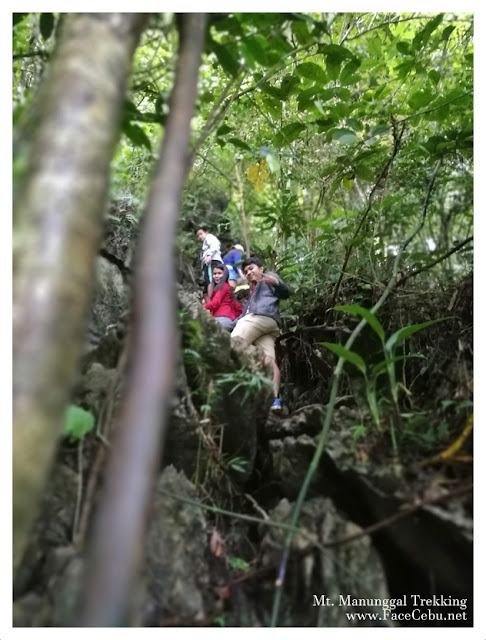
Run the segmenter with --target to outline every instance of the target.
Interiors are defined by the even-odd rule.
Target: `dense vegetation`
[[[360,458],[395,465],[395,471],[433,456],[455,442],[454,454],[460,454],[471,414],[473,182],[473,25],[471,14],[447,13],[254,13],[210,14],[206,27],[185,181],[175,237],[168,240],[176,250],[181,283],[194,290],[200,277],[194,229],[205,223],[226,247],[239,241],[248,254],[257,254],[289,284],[294,295],[282,305],[283,329],[279,354],[284,364],[283,395],[291,410],[300,408],[290,390],[311,389],[307,402],[330,403],[314,462],[317,466],[329,431],[336,397],[353,396],[360,413],[350,430]],[[151,186],[156,182],[159,140],[164,137],[176,70],[179,15],[155,14],[144,27],[134,54],[131,72],[113,132],[117,142],[110,169],[111,220],[134,229],[143,228]],[[14,194],[18,197],[31,172],[32,137],[43,118],[38,102],[68,16],[61,14],[14,14],[13,46]],[[206,418],[209,377],[200,361],[187,363],[196,409]],[[14,220],[14,258],[26,239],[23,222],[29,216],[21,206]],[[196,352],[193,325],[184,343],[186,358]],[[454,477],[469,478],[470,467]],[[69,84],[56,87],[60,97]],[[336,328],[331,338],[324,327]]]

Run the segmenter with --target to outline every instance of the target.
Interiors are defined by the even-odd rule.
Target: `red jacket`
[[[226,281],[223,286],[219,291],[213,292],[210,302],[204,304],[204,307],[210,311],[211,315],[215,317],[222,316],[228,317],[232,320],[236,319],[242,312],[242,307],[236,301],[231,298],[231,290],[229,285]]]

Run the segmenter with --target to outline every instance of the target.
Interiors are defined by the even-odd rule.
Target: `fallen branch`
[[[340,332],[350,334],[351,330],[347,327],[343,325],[342,326],[336,325],[329,325],[324,324],[320,325],[317,325],[299,328],[294,331],[289,331],[279,336],[276,341],[277,343],[294,336],[297,336],[303,333],[309,333],[322,332],[335,333]]]
[[[365,536],[373,534],[387,527],[421,509],[426,506],[439,503],[447,499],[459,496],[469,492],[474,488],[472,483],[466,486],[460,487],[445,494],[416,502],[410,505],[405,505],[395,513],[367,527],[356,533],[334,541],[323,543],[323,547],[334,547],[349,543]]]

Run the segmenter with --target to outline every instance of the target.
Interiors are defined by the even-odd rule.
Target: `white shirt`
[[[217,237],[212,234],[208,233],[205,238],[203,242],[201,253],[201,264],[204,265],[205,263],[205,259],[207,256],[211,256],[211,260],[222,262],[222,258],[220,250],[220,242]]]

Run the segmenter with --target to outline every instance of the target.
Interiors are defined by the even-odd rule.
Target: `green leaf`
[[[346,125],[354,130],[358,132],[362,131],[363,127],[363,126],[362,122],[355,118],[350,118],[346,119]]]
[[[262,100],[269,112],[274,118],[278,119],[282,119],[282,102],[280,99],[276,99],[269,96],[262,96]]]
[[[329,164],[331,165],[325,165],[322,170],[321,172],[321,176],[324,177],[328,176],[334,173],[339,168],[338,165],[334,164]]]
[[[424,91],[417,91],[412,94],[409,99],[408,103],[413,110],[418,110],[425,106],[429,106],[432,100],[432,95],[429,89]]]
[[[240,66],[237,59],[230,50],[228,46],[223,46],[213,41],[212,42],[212,48],[217,58],[219,63],[225,72],[231,76],[235,77],[238,73]]]
[[[441,23],[445,13],[441,13],[436,16],[429,21],[421,31],[416,34],[413,40],[413,48],[417,51],[423,47],[428,41],[430,37],[433,32],[439,25]]]
[[[240,23],[236,18],[227,16],[221,19],[221,14],[212,14],[210,20],[211,27],[216,31],[221,32],[227,32],[233,34],[231,35],[244,36],[245,34]]]
[[[350,191],[353,186],[354,182],[354,177],[348,177],[344,176],[342,180],[342,182],[343,186],[346,191]]]
[[[340,80],[341,84],[347,84],[348,80],[354,76],[355,72],[361,65],[361,60],[354,58],[347,63],[342,70],[340,76]]]
[[[385,332],[381,324],[377,318],[375,314],[371,313],[369,310],[364,308],[359,305],[341,305],[333,307],[335,310],[348,312],[353,315],[358,315],[364,318],[371,327],[376,333],[379,337],[382,342],[384,342],[385,336]]]
[[[276,153],[267,153],[265,157],[267,164],[269,168],[272,173],[278,174],[280,170],[280,166],[279,159]]]
[[[126,100],[124,104],[123,121],[123,127],[124,125],[133,121],[142,122],[164,124],[167,116],[161,111],[161,106],[162,102],[160,100],[160,106],[158,111],[156,102],[156,112],[148,112],[150,111],[143,112],[139,111],[131,101]]]
[[[63,436],[67,437],[71,441],[79,440],[87,433],[93,429],[95,424],[95,418],[93,414],[76,405],[70,404],[67,408],[64,421]]]
[[[369,135],[375,137],[386,134],[389,134],[391,131],[391,127],[384,125],[375,125],[370,128]]]
[[[356,84],[362,79],[360,75],[358,74],[354,74],[352,75],[347,77],[346,80],[341,80],[341,84],[344,86],[348,86]]]
[[[326,59],[326,70],[328,74],[330,80],[334,81],[338,79],[340,72],[341,65],[342,59],[337,57],[327,56]]]
[[[341,129],[336,129],[332,135],[332,139],[337,140],[342,144],[349,144],[355,142],[357,138],[356,133],[350,129],[344,128],[339,128]]]
[[[272,55],[278,55],[280,59],[284,57],[287,54],[292,52],[294,48],[285,37],[281,34],[277,34],[274,32],[271,38],[267,42],[268,46],[271,50]]]
[[[410,49],[411,47],[410,42],[406,41],[402,41],[397,43],[396,47],[399,52],[406,55],[410,54]]]
[[[441,41],[443,41],[447,40],[452,32],[456,27],[453,25],[448,25],[444,30],[441,37]]]
[[[352,434],[352,438],[354,442],[367,433],[367,429],[364,425],[360,424],[358,425],[353,425],[350,429]]]
[[[297,41],[299,45],[305,45],[311,42],[313,38],[308,29],[306,22],[302,21],[293,21],[291,27]]]
[[[318,119],[313,122],[318,125],[320,133],[321,132],[327,130],[335,122],[333,118],[326,118],[322,119]]]
[[[393,334],[387,341],[385,345],[385,349],[390,353],[398,343],[403,340],[417,332],[422,330],[432,325],[443,321],[449,318],[440,318],[442,319],[437,319],[418,324],[410,325],[406,327],[402,328]]]
[[[296,139],[299,138],[301,133],[306,130],[306,126],[302,123],[294,122],[287,125],[280,130],[274,137],[274,143],[276,147],[280,147],[290,143]]]
[[[251,152],[251,148],[243,141],[237,138],[228,138],[227,142],[232,144],[237,147],[247,151]]]
[[[287,74],[282,80],[280,88],[280,98],[285,101],[294,91],[300,83],[300,79],[292,74]]]
[[[365,164],[356,164],[355,167],[355,172],[358,177],[363,180],[370,182],[374,180],[375,174],[373,170],[369,166]]]
[[[416,60],[412,59],[410,60],[406,60],[400,64],[395,67],[394,69],[397,73],[397,78],[402,79],[406,77],[406,76],[411,70],[415,65],[415,61]]]
[[[230,557],[229,560],[229,564],[232,569],[234,569],[242,571],[247,571],[250,569],[250,565],[243,559],[238,557]]]
[[[318,86],[314,86],[301,92],[297,97],[299,105],[299,110],[302,110],[310,105],[314,103],[314,99],[318,97],[321,103],[328,101],[336,95],[336,89],[328,89],[321,91]]]
[[[425,359],[425,356],[421,354],[408,354],[385,359],[376,364],[372,369],[372,375],[375,376],[379,375],[383,373],[387,370],[388,365],[398,362],[413,358],[418,358]]]
[[[367,40],[367,45],[369,53],[373,57],[377,57],[381,56],[382,50],[382,44],[380,39],[378,35],[375,35]]]
[[[332,44],[321,46],[319,50],[327,57],[329,56],[341,61],[345,59],[354,59],[355,55],[348,49],[340,45]]]
[[[244,41],[242,46],[244,50],[246,49],[250,54],[260,65],[265,66],[268,64],[269,60],[267,52],[265,50],[267,43],[264,37],[258,35],[254,35]]]
[[[145,146],[151,152],[151,144],[149,139],[143,129],[139,126],[133,124],[129,122],[125,122],[122,130],[125,135],[138,147]]]
[[[283,100],[282,95],[281,88],[274,86],[267,82],[260,84],[260,86],[261,90],[271,96],[279,100]]]
[[[326,342],[322,342],[324,343],[319,343],[327,348],[340,358],[342,358],[346,361],[352,364],[362,373],[366,376],[366,365],[362,357],[358,353],[354,352],[339,344]]]
[[[53,13],[41,13],[40,18],[40,32],[44,41],[47,41],[52,33],[54,25],[54,17]]]
[[[225,124],[222,124],[217,130],[217,135],[219,136],[224,135],[227,133],[228,133],[234,129]]]
[[[14,27],[18,24],[28,15],[30,15],[27,13],[13,13],[13,25]]]
[[[437,86],[438,83],[441,77],[439,72],[433,69],[429,71],[428,75],[432,82]]]
[[[322,67],[314,63],[310,62],[306,62],[298,65],[295,69],[295,71],[299,76],[313,80],[317,82],[326,83],[327,81],[327,77]]]

